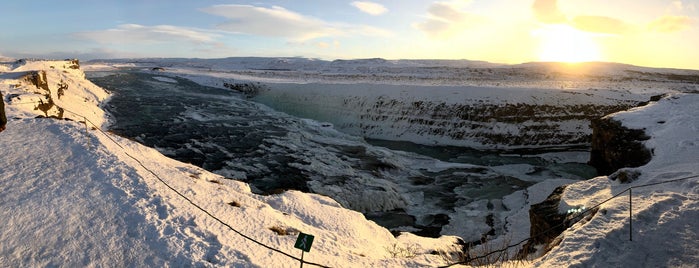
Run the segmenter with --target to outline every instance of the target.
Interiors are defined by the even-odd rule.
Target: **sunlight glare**
[[[581,31],[567,25],[550,25],[535,31],[534,35],[539,37],[541,41],[539,56],[539,61],[550,62],[565,62],[572,63],[598,61],[602,60],[600,49],[598,45],[593,38],[592,34]]]

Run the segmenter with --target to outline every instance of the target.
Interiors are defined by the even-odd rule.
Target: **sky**
[[[250,1],[220,0],[185,1],[181,0],[82,0],[44,1],[3,0],[0,5],[0,55],[8,57],[65,58],[93,59],[100,58],[167,57],[216,58],[246,56],[319,58],[328,60],[365,58],[408,59],[468,59],[513,64],[536,61],[559,61],[570,62],[593,61],[617,62],[652,67],[699,69],[699,0],[414,0],[353,1],[349,0],[254,0]]]

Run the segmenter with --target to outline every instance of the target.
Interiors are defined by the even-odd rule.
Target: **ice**
[[[178,83],[177,80],[167,77],[157,76],[153,76],[153,79],[163,82],[170,83],[174,83],[172,84]]]

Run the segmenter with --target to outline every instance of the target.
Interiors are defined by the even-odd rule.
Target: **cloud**
[[[201,9],[203,11],[207,13],[227,18],[228,20],[218,25],[217,28],[221,30],[237,33],[277,37],[285,37],[306,40],[325,36],[338,35],[341,31],[329,26],[321,20],[299,14],[277,6],[270,8],[259,7],[247,5],[218,5]]]
[[[569,20],[564,13],[559,9],[557,0],[535,0],[532,6],[532,10],[536,19],[540,22],[547,24],[567,24],[579,30],[593,33],[614,34],[622,34],[631,31],[634,27],[621,20],[611,17],[604,16],[586,15],[576,16]]]
[[[619,19],[605,16],[592,16],[588,15],[572,17],[569,21],[558,7],[557,0],[536,0],[532,6],[535,17],[541,22],[548,24],[567,24],[572,26],[579,30],[595,33],[612,34],[625,34],[644,28],[641,26],[627,23]],[[668,32],[677,32],[691,27],[697,20],[687,16],[681,16],[665,15],[654,20],[647,24],[645,29],[649,31],[670,33]],[[687,5],[681,1],[672,1],[671,7],[678,10],[696,10],[693,3]]]
[[[617,34],[622,34],[627,32],[631,30],[632,26],[618,19],[613,18],[604,16],[575,16],[570,22],[571,26],[583,31],[596,33]]]
[[[363,25],[356,25],[337,23],[332,23],[297,13],[278,6],[274,6],[270,8],[260,7],[248,5],[216,5],[199,10],[207,13],[227,18],[228,20],[218,25],[217,29],[233,33],[255,35],[273,37],[281,37],[288,38],[296,42],[301,42],[322,37],[351,35],[374,36],[380,36],[391,35],[388,31],[374,27]]]
[[[336,40],[335,39],[332,43],[324,42],[323,41],[319,42],[315,45],[318,45],[316,46],[322,49],[332,48],[336,48],[340,47],[340,42]]]
[[[674,9],[681,11],[692,11],[690,12],[696,11],[696,7],[695,3],[692,3],[686,4],[682,1],[673,1],[671,5],[675,8]]]
[[[452,1],[450,2],[435,2],[429,7],[427,16],[425,21],[413,24],[413,27],[420,30],[433,37],[449,37],[466,29],[482,21],[482,18],[461,10],[469,2],[465,1]]]
[[[689,17],[685,16],[671,16],[667,15],[669,16],[664,16],[654,20],[648,24],[648,29],[652,31],[659,32],[665,32],[665,33],[682,31],[683,30],[691,27],[695,20]]]
[[[147,55],[130,52],[120,51],[102,47],[99,48],[85,49],[69,51],[60,51],[46,52],[34,53],[24,52],[12,53],[12,56],[16,58],[29,58],[52,59],[58,59],[77,58],[81,60],[103,59],[114,58],[125,58],[146,57]]]
[[[142,43],[146,43],[189,42],[197,44],[202,44],[213,43],[220,35],[210,31],[190,28],[180,27],[168,25],[146,26],[135,24],[123,24],[111,29],[96,31],[81,32],[73,34],[79,38],[91,40],[99,43],[118,44],[133,43],[137,44]]]
[[[535,0],[532,6],[535,18],[541,22],[546,23],[552,24],[561,23],[565,23],[567,20],[563,13],[562,13],[558,7],[557,0]]]
[[[365,1],[355,1],[350,4],[365,13],[376,16],[388,12],[388,9],[382,5],[378,3]]]

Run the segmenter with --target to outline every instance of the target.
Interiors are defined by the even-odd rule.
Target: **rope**
[[[229,224],[225,222],[197,204],[189,198],[174,188],[153,171],[144,165],[142,161],[128,153],[122,145],[84,116],[80,114],[64,108],[62,108],[66,111],[84,118],[86,123],[90,123],[95,128],[121,149],[123,153],[136,162],[143,168],[169,189],[199,210],[211,218],[228,228],[232,231],[246,239],[272,251],[276,252],[295,260],[303,263],[320,267],[330,267],[317,263],[309,262],[267,245],[239,231]],[[581,212],[572,218],[576,223],[584,216],[595,209],[632,189],[652,186],[686,180],[699,177],[698,175],[697,175],[677,179],[634,186],[632,186],[597,204]],[[468,259],[464,261],[454,263],[438,267],[449,267],[461,264],[467,264],[475,260],[482,259],[494,254],[503,252],[530,240],[541,236],[554,230],[566,224],[565,222],[554,226],[538,234],[525,239],[517,243],[509,245],[502,249],[496,250],[480,256]]]
[[[29,104],[36,104],[41,102],[38,101],[33,101],[28,102],[7,102],[8,105],[12,105]]]
[[[121,149],[124,154],[136,162],[144,169],[169,189],[193,206],[208,216],[244,238],[259,245],[272,251],[276,252],[300,262],[303,263],[320,267],[329,267],[329,266],[307,261],[289,254],[280,250],[267,245],[239,231],[229,224],[225,222],[197,204],[189,198],[173,187],[153,171],[144,165],[142,161],[128,153],[125,148],[99,127],[84,116],[73,111],[63,108],[63,110],[84,118],[86,123],[90,123],[95,128]]]
[[[597,204],[581,212],[577,215],[571,218],[575,220],[572,224],[576,223],[584,216],[595,209],[617,197],[633,189],[652,186],[696,178],[698,179],[699,175],[694,175],[692,176],[684,177],[676,179],[659,182],[652,183],[641,185],[632,186]],[[491,255],[496,253],[500,253],[510,249],[518,246],[525,242],[530,240],[533,238],[537,238],[562,226],[566,224],[565,222],[554,226],[542,232],[530,237],[523,240],[517,243],[509,245],[505,248],[489,252],[487,254],[472,258],[462,261],[446,265],[447,266],[438,266],[441,268],[450,267],[456,265],[463,264],[467,264],[473,261],[485,258]]]

